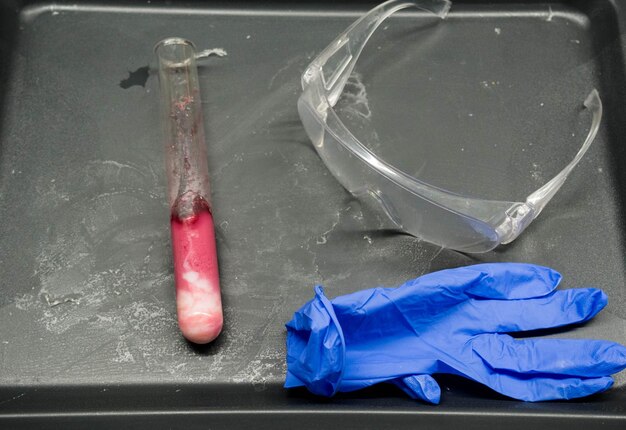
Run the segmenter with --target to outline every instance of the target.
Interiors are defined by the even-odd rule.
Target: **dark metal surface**
[[[526,133],[531,141],[547,141],[562,163],[580,142],[566,136],[586,123],[572,112],[592,87],[598,87],[606,108],[601,133],[583,161],[544,212],[516,242],[485,255],[469,256],[441,249],[386,229],[387,224],[351,198],[328,172],[312,148],[296,113],[300,74],[312,58],[371,4],[286,3],[174,4],[166,6],[136,2],[74,5],[20,4],[0,0],[0,52],[3,56],[0,98],[0,420],[8,427],[51,424],[67,428],[86,426],[174,426],[178,423],[220,427],[313,427],[338,421],[344,427],[480,427],[495,421],[514,428],[562,425],[573,429],[602,424],[622,429],[626,420],[626,375],[617,375],[613,391],[581,401],[532,404],[509,401],[477,385],[454,378],[440,378],[444,391],[440,407],[413,402],[395,389],[381,387],[327,401],[280,388],[284,375],[284,325],[294,310],[311,297],[313,284],[322,283],[330,297],[379,284],[391,286],[429,271],[486,261],[522,261],[548,265],[564,273],[564,288],[593,285],[608,292],[610,306],[590,324],[551,336],[604,338],[626,343],[625,226],[626,177],[623,168],[626,117],[620,103],[626,99],[622,29],[626,21],[622,2],[454,4],[450,21],[433,32],[415,64],[420,99],[397,83],[413,80],[411,69],[388,65],[397,79],[385,82],[372,61],[358,64],[372,121],[382,140],[415,131],[384,128],[383,113],[416,105],[428,137],[465,138],[467,147],[481,148]],[[188,345],[177,332],[156,79],[148,70],[155,41],[174,35],[189,38],[200,48],[225,48],[229,56],[212,60],[199,72],[203,94],[225,311],[225,332],[212,346]],[[465,116],[437,119],[450,105],[486,116],[496,108],[497,115],[475,125]],[[514,158],[504,151],[490,153],[494,163],[512,169],[533,161],[532,154]],[[394,37],[407,38],[403,32],[380,36],[380,44],[393,47]],[[516,84],[510,88],[489,83],[507,79]],[[506,67],[515,57],[524,59],[514,70]],[[493,97],[501,97],[508,110],[493,104]],[[459,63],[468,48],[477,53]],[[472,40],[464,50],[458,47],[462,40]],[[515,193],[517,184],[503,184]]]

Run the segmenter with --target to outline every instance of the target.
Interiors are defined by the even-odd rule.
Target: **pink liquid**
[[[177,309],[179,325],[182,333],[189,341],[200,344],[204,344],[213,341],[222,330],[223,320],[213,217],[205,202],[196,211],[194,215],[181,219],[174,215],[171,220],[171,232],[173,248]]]

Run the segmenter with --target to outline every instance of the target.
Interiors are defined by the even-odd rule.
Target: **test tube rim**
[[[185,38],[179,37],[170,37],[161,40],[155,44],[154,49],[153,47],[155,53],[160,47],[172,45],[179,45],[179,44],[191,46],[196,51],[196,45],[190,40]]]

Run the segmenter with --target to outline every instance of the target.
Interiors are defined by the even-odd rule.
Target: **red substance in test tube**
[[[223,319],[213,218],[208,204],[203,199],[198,203],[194,204],[194,214],[182,219],[173,213],[171,220],[171,230],[173,249],[178,319],[180,328],[184,336],[191,342],[202,344],[210,342],[218,336],[222,329]]]

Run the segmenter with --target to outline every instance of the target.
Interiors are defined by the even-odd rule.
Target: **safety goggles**
[[[602,105],[597,91],[593,89],[583,104],[592,113],[592,123],[584,143],[572,161],[553,178],[527,197],[525,202],[490,200],[463,196],[421,181],[390,164],[369,149],[348,130],[334,109],[361,53],[368,40],[385,19],[401,9],[412,7],[427,11],[443,19],[447,16],[451,3],[446,0],[418,0],[412,1],[390,0],[373,9],[354,23],[334,40],[308,67],[302,77],[303,92],[298,101],[298,111],[307,133],[318,153],[336,179],[350,192],[358,198],[371,197],[401,230],[437,245],[465,252],[486,252],[501,244],[511,243],[539,214],[564,183],[569,174],[585,154],[598,132],[602,114]]]

